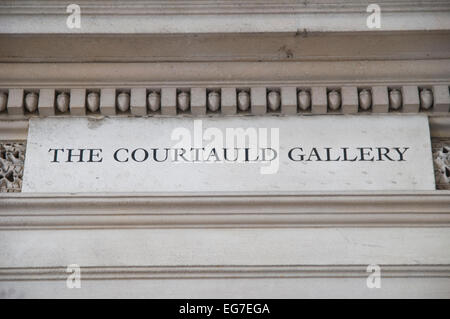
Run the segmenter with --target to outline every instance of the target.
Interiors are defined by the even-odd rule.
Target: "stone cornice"
[[[70,29],[65,27],[66,11],[66,3],[60,4],[50,1],[4,1],[0,7],[1,14],[0,29],[2,33],[10,34],[19,33],[61,33],[106,34],[129,33],[152,34],[193,33],[294,32],[305,30],[322,32],[339,31],[368,31],[365,21],[368,15],[366,11],[369,1],[336,1],[272,1],[250,1],[242,3],[241,1],[147,1],[81,1],[76,2],[82,7],[83,21],[81,29]],[[449,14],[450,8],[448,1],[377,1],[384,13],[381,30],[450,30]]]
[[[299,228],[322,227],[448,227],[450,223],[450,191],[432,191],[430,192],[399,192],[393,193],[379,192],[352,194],[341,193],[265,194],[252,193],[246,194],[40,194],[12,193],[0,194],[0,230],[27,229],[86,229],[107,228],[111,229],[134,228]]]
[[[425,60],[419,59],[414,61],[406,60],[370,61],[365,60],[347,61],[273,62],[209,62],[199,63],[195,62],[143,63],[0,63],[0,87],[4,88],[23,87],[62,87],[110,86],[122,87],[141,86],[159,86],[163,85],[176,86],[206,86],[225,85],[229,86],[274,85],[341,85],[348,84],[367,85],[382,84],[386,85],[408,83],[413,85],[443,83],[450,83],[450,64],[448,59]]]
[[[113,35],[0,35],[0,62],[72,63],[77,62],[222,62],[230,61],[251,62],[284,62],[301,61],[309,63],[316,61],[411,61],[415,63],[419,60],[450,59],[450,32],[381,32],[317,34],[302,31],[298,33],[284,34],[263,34],[177,35]]]

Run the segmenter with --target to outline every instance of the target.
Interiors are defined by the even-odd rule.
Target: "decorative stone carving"
[[[397,89],[392,89],[389,93],[389,103],[390,109],[397,110],[401,108],[402,104],[402,97],[401,92]]]
[[[109,116],[122,115],[131,109],[133,115],[142,116],[146,115],[143,97],[147,90],[147,107],[151,114],[161,110],[162,96],[159,88],[147,88],[141,87],[124,90],[113,88],[107,89],[110,94],[103,94],[105,89],[100,93],[98,89],[73,89],[65,88],[63,92],[59,89],[43,89],[38,93],[37,89],[0,89],[0,112],[2,116],[27,117],[39,109],[39,115],[43,117],[53,115],[54,108],[60,113],[69,113],[74,116],[85,115],[85,110]],[[351,94],[352,113],[371,111],[375,113],[386,113],[390,111],[419,112],[417,105],[420,101],[420,110],[441,113],[448,113],[448,102],[450,98],[448,91],[448,85],[426,87],[418,85],[411,91],[411,86],[400,85],[392,88],[374,86],[361,88],[355,97],[355,91]],[[206,94],[206,104],[203,97],[202,108],[206,108],[210,112],[228,114],[227,103],[231,103],[241,112],[248,112],[255,115],[281,110],[281,99],[283,94],[272,85],[266,88],[260,87],[258,91],[251,91],[247,88],[217,88],[211,89],[201,88]],[[347,95],[341,88],[331,85],[329,90],[325,90],[326,86],[322,86],[323,90],[312,93],[319,87],[302,88],[293,88],[283,108],[288,107],[291,111],[282,113],[290,114],[306,112],[313,109],[315,114],[325,114],[327,110],[332,112],[339,111],[342,107],[345,114],[348,106]],[[182,117],[191,106],[191,92],[188,86],[173,88],[167,97],[171,102],[172,112],[162,112],[163,115],[176,115],[176,108]],[[141,111],[133,113],[133,103],[136,92],[142,92],[139,98],[141,105]],[[226,101],[224,105],[222,90],[233,90],[232,102]],[[88,96],[72,96],[78,90],[86,90]],[[49,90],[57,92],[55,100],[53,94],[43,94]],[[415,109],[411,109],[411,99],[415,99]],[[321,101],[313,106],[313,97]],[[296,107],[293,93],[297,90]],[[72,98],[74,98],[74,105],[71,105]],[[192,115],[199,115],[193,111]],[[100,109],[100,100],[103,106]]]
[[[450,139],[433,139],[432,141],[433,155],[435,172],[436,180],[436,189],[450,189]]]
[[[267,104],[270,111],[275,111],[279,109],[281,104],[281,100],[280,93],[276,91],[270,91],[267,96]]]
[[[25,108],[28,112],[32,113],[36,111],[37,110],[38,102],[38,95],[34,92],[28,92],[25,97]]]
[[[250,96],[248,92],[244,91],[240,91],[238,94],[237,105],[238,103],[238,108],[240,111],[244,111],[244,112],[248,110],[250,106]]]
[[[421,109],[427,110],[431,108],[433,104],[433,95],[430,89],[422,89],[420,92],[420,105]]]
[[[0,92],[0,112],[2,112],[6,110],[8,96],[7,95],[5,92]]]
[[[24,163],[25,151],[25,143],[4,142],[0,142],[0,192],[21,192]]]
[[[190,98],[189,93],[183,91],[183,92],[178,93],[177,98],[177,105],[179,109],[179,110],[183,111],[183,112],[188,110],[190,105]]]
[[[100,102],[100,98],[99,93],[95,92],[90,92],[87,96],[87,101],[86,99],[87,105],[87,109],[91,112],[96,112],[99,110]]]
[[[67,112],[69,109],[69,96],[67,93],[63,92],[61,93],[59,93],[56,98],[56,106],[57,110],[63,113]]]
[[[128,111],[130,106],[130,97],[129,93],[125,92],[122,92],[118,94],[117,99],[117,108],[120,110],[118,111],[124,112]]]
[[[208,93],[207,106],[209,111],[216,112],[219,110],[220,106],[220,100],[221,98],[219,93],[215,91],[212,91]]]
[[[305,111],[311,107],[311,97],[310,92],[309,92],[305,90],[302,90],[298,92],[298,105],[301,110]]]
[[[158,92],[152,91],[154,92],[150,92],[147,97],[148,106],[151,111],[154,112],[158,111],[160,109],[161,101],[160,95]]]
[[[370,109],[372,105],[372,96],[370,91],[366,89],[364,89],[359,92],[359,105],[361,109],[366,111]]]
[[[340,92],[336,91],[337,90],[333,90],[328,93],[328,105],[329,109],[334,111],[339,109],[341,105],[341,97]]]

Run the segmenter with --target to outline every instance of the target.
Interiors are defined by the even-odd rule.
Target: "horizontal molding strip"
[[[28,129],[28,120],[17,120],[13,121],[9,120],[0,120],[0,141],[26,141],[27,137]],[[437,116],[433,117],[429,117],[430,131],[431,137],[450,138],[450,116]]]
[[[133,228],[276,228],[329,227],[450,227],[450,191],[431,191],[429,192],[402,192],[392,193],[380,192],[356,194],[334,193],[290,194],[158,194],[97,194],[93,195],[75,194],[46,194],[8,193],[0,195],[0,230],[64,229]]]
[[[271,0],[247,1],[243,2],[238,0],[206,0],[198,1],[173,0],[169,2],[160,0],[144,1],[98,1],[78,0],[77,4],[82,8],[85,14],[134,14],[138,15],[147,14],[226,14],[283,13],[299,13],[306,12],[310,13],[331,12],[359,12],[369,4],[358,0],[318,0],[309,2],[294,0],[275,1]],[[48,0],[29,1],[23,0],[2,1],[0,8],[1,14],[57,14],[64,15],[67,4]],[[405,12],[450,10],[450,4],[446,0],[398,1],[381,0],[377,2],[386,12]]]
[[[73,35],[0,35],[0,62],[68,63],[123,62],[216,62],[233,61],[238,62],[285,61],[308,61],[389,61],[408,60],[413,63],[417,60],[450,59],[450,32],[391,32],[335,33],[317,34],[305,31],[285,34],[218,34],[152,35]]]
[[[450,84],[450,64],[448,59],[425,60],[404,60],[370,61],[361,60],[349,61],[263,62],[199,62],[113,63],[0,63],[0,87],[9,88],[25,87],[32,88],[49,87],[57,88],[114,87],[127,88],[135,86],[208,86],[239,86],[264,85],[269,86],[280,85],[372,85],[409,84],[413,85],[444,84]]]
[[[28,130],[28,120],[19,120],[17,121],[0,121],[0,141],[23,141],[27,140]]]
[[[58,6],[53,2],[38,1],[27,5],[22,2],[5,2],[0,7],[1,16],[0,29],[2,34],[54,34],[58,33],[71,34],[108,34],[129,33],[150,34],[199,33],[292,32],[304,30],[321,32],[346,31],[372,31],[367,26],[366,21],[369,14],[366,10],[369,3],[339,1],[312,4],[304,1],[279,3],[275,1],[267,2],[250,2],[246,4],[235,2],[189,2],[185,4],[181,2],[168,4],[160,2],[141,3],[109,2],[98,1],[93,5],[86,5],[86,2],[78,2],[81,8],[82,26],[79,30],[68,28],[65,23],[68,16],[66,9],[67,3]],[[381,30],[448,30],[450,26],[448,17],[450,9],[448,2],[442,1],[424,1],[402,2],[378,1],[382,14]]]
[[[218,265],[216,266],[138,266],[90,267],[81,267],[81,280],[122,280],[189,279],[221,279],[240,278],[244,279],[273,278],[279,279],[288,278],[366,278],[370,275],[366,271],[367,265],[269,265],[258,266],[240,265],[230,266]],[[49,280],[66,281],[69,275],[66,271],[66,267],[32,267],[28,268],[0,268],[0,281],[45,281]],[[380,265],[382,278],[450,278],[450,265]]]

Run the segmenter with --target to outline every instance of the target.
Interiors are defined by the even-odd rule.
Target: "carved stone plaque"
[[[61,118],[31,119],[30,124],[22,192],[67,192],[71,193],[96,192],[154,192],[175,193],[198,192],[259,192],[406,190],[434,190],[435,186],[430,137],[427,117],[422,115],[356,116],[328,115],[330,116],[266,117],[144,118]]]

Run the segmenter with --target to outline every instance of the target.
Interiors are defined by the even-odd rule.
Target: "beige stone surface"
[[[116,113],[116,90],[114,89],[106,88],[102,88],[100,94],[100,110],[101,114],[108,116],[109,115],[115,115]]]
[[[131,89],[131,97],[130,104],[131,114],[139,116],[142,116],[147,114],[147,101],[146,88],[135,88]]]
[[[192,88],[191,91],[191,100],[190,104],[191,112],[194,115],[205,115],[206,113],[206,88]]]
[[[281,90],[281,113],[284,114],[288,115],[292,115],[297,113],[297,91],[296,87],[282,87]]]
[[[434,106],[433,108],[434,112],[441,113],[445,113],[449,112],[450,108],[450,99],[449,86],[437,85],[433,86],[434,100]]]
[[[56,4],[52,1],[39,0],[31,2],[21,2],[20,6],[13,2],[4,4],[2,8],[4,16],[0,23],[0,30],[5,34],[15,33],[32,34],[52,33],[75,34],[79,33],[96,34],[106,33],[111,34],[125,33],[146,34],[237,33],[289,32],[293,34],[303,32],[369,32],[373,30],[368,28],[366,21],[370,14],[366,10],[369,4],[365,1],[357,0],[310,1],[306,3],[291,1],[279,3],[269,0],[264,0],[258,3],[237,1],[219,1],[209,0],[199,3],[195,1],[170,1],[166,3],[154,2],[129,1],[127,6],[112,6],[101,3],[94,6],[89,0],[79,0],[78,4],[83,8],[83,26],[81,30],[69,28],[64,25],[67,16],[65,3]],[[409,2],[381,0],[377,4],[383,8],[383,19],[379,31],[393,31],[448,30],[450,26],[448,18],[449,5],[445,1],[437,3],[431,0]],[[40,15],[41,9],[48,13],[44,16]],[[102,14],[98,15],[99,10]]]
[[[359,102],[358,97],[358,92],[356,87],[343,87],[341,92],[342,96],[342,111],[344,114],[348,114],[357,113],[358,111]]]
[[[256,115],[261,115],[266,113],[267,111],[267,105],[266,88],[262,87],[252,87],[250,91],[250,97],[251,101],[250,104],[251,114]]]
[[[57,267],[75,264],[86,267],[91,266],[103,267],[124,265],[133,266],[146,266],[243,265],[367,265],[371,264],[388,265],[450,265],[450,254],[447,248],[450,243],[450,231],[448,227],[436,228],[380,228],[376,227],[364,228],[326,228],[314,228],[278,229],[274,228],[244,229],[136,229],[58,230],[0,231],[0,267]]]
[[[234,88],[223,88],[221,91],[221,112],[225,115],[231,115],[236,114],[237,110],[237,104],[236,89]]]
[[[313,87],[311,90],[311,109],[313,114],[326,114],[327,112],[327,95],[326,88],[324,87]]]
[[[39,93],[39,102],[38,107],[39,115],[42,116],[50,116],[55,115],[55,90],[53,89],[41,89]]]
[[[390,110],[389,109],[388,90],[386,86],[374,86],[372,89],[372,106],[373,112],[378,113],[386,113]]]
[[[310,116],[298,117],[223,117],[198,119],[188,118],[108,118],[96,121],[94,126],[88,118],[59,118],[33,119],[30,123],[23,187],[24,192],[151,192],[236,191],[332,191],[337,189],[349,191],[368,190],[435,190],[428,122],[425,115],[397,116],[329,116],[319,117]],[[88,150],[84,151],[84,159],[67,157],[71,154],[80,154],[79,149],[101,149],[101,163],[89,163]],[[226,145],[230,149],[238,149],[235,161],[225,160],[224,149]],[[245,156],[243,144],[236,144],[236,139],[247,141],[244,146],[252,150]],[[56,149],[64,145],[65,150],[59,152],[55,163]],[[77,139],[73,141],[73,132],[77,132]],[[194,148],[205,149],[197,154]],[[216,155],[211,157],[212,148]]]
[[[161,114],[164,115],[176,115],[177,113],[176,91],[176,89],[174,88],[167,88],[163,87],[161,90]]]
[[[250,298],[256,299],[271,298],[289,298],[293,299],[304,298],[411,298],[448,298],[450,294],[449,288],[450,282],[449,278],[385,278],[382,282],[382,289],[369,289],[365,286],[366,278],[293,278],[275,279],[271,278],[261,279],[244,278],[234,279],[230,278],[226,280],[222,279],[154,280],[105,280],[83,281],[81,289],[67,289],[63,280],[46,281],[44,285],[41,281],[17,281],[3,282],[0,291],[2,298],[158,298],[179,298],[183,299],[194,298],[207,298],[241,299]]]
[[[86,90],[84,89],[71,89],[70,92],[70,104],[69,108],[70,110],[70,114],[76,116],[82,116],[86,114]]]
[[[9,115],[22,115],[24,112],[23,106],[24,94],[24,90],[22,89],[13,89],[9,90],[7,109]]]
[[[409,86],[403,86],[402,88],[403,104],[403,112],[411,113],[415,113],[419,111],[420,105],[419,94],[419,90],[417,86],[413,86],[407,85]]]

